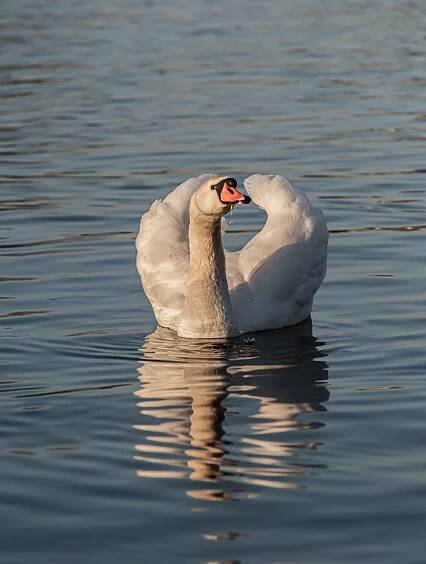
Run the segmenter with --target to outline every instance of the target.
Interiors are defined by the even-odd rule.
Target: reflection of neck
[[[197,480],[215,479],[220,472],[220,462],[224,452],[219,443],[224,433],[222,426],[226,411],[222,403],[227,394],[227,385],[224,376],[226,372],[224,367],[208,368],[204,366],[185,368],[184,374],[185,383],[192,398],[192,414],[190,418],[190,427],[191,447],[185,452],[188,457],[188,465],[192,471],[190,479]]]
[[[201,213],[193,197],[190,206],[189,243],[190,253],[190,261],[188,282],[182,317],[177,334],[186,337],[226,337],[235,334],[236,330],[232,318],[232,312],[226,276],[225,259],[221,237],[221,217],[211,216]]]

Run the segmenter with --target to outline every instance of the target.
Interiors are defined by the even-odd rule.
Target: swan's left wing
[[[137,268],[140,275],[144,290],[152,306],[159,325],[176,330],[182,309],[185,293],[189,263],[189,246],[188,237],[189,215],[189,203],[192,195],[204,180],[214,175],[206,174],[188,180],[179,186],[164,199],[155,201],[141,219],[140,228],[136,241],[137,255]]]
[[[245,180],[245,186],[254,202],[266,211],[268,217],[263,229],[249,241],[239,253],[226,253],[228,281],[233,308],[240,329],[244,332],[276,328],[297,323],[305,319],[311,311],[313,298],[324,278],[326,270],[328,231],[325,219],[321,210],[313,206],[302,191],[292,186],[285,177],[255,174]]]

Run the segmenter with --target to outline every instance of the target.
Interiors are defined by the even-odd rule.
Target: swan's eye
[[[211,185],[210,189],[211,187],[211,190],[215,190],[216,188],[216,186],[215,185]]]

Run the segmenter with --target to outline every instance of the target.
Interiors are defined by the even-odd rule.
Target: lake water
[[[0,485],[0,561],[5,564],[189,563],[425,563],[426,453],[425,393],[426,9],[423,0],[226,2],[74,0],[5,0],[1,9],[0,96],[0,339],[1,444]],[[141,214],[184,179],[207,171],[244,177],[254,172],[284,174],[324,209],[330,229],[328,276],[315,301],[311,322],[296,328],[250,335],[223,344],[180,340],[167,332],[155,332],[154,318],[136,273],[134,240]],[[226,238],[227,248],[238,249],[264,220],[255,205],[235,209]]]

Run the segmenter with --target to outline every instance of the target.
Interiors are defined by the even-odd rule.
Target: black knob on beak
[[[238,187],[237,186],[237,182],[236,179],[232,178],[225,178],[215,185],[211,185],[211,190],[216,190],[219,192],[221,191],[225,183],[228,187],[234,188]]]

